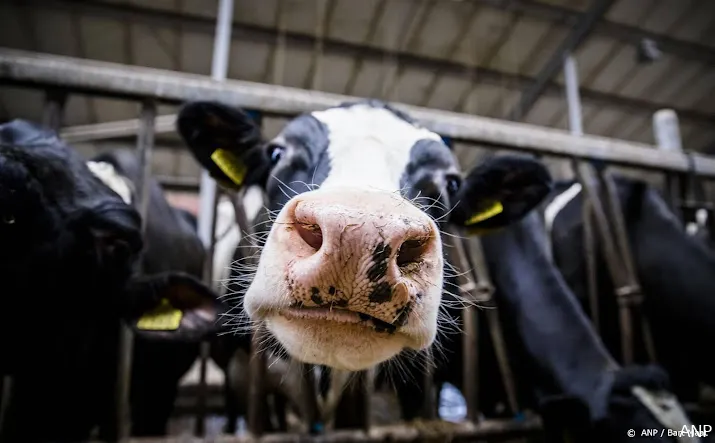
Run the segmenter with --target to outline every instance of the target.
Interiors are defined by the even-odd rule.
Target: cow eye
[[[270,145],[268,148],[268,155],[270,159],[272,165],[277,164],[282,157],[285,151],[285,147],[278,145]]]
[[[446,187],[447,191],[450,195],[454,195],[455,194],[459,191],[461,184],[461,180],[459,177],[455,176],[448,176],[446,182]]]
[[[4,224],[11,225],[15,223],[15,217],[11,214],[6,214],[2,216],[2,221]]]

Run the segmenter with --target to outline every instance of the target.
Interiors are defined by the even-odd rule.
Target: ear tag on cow
[[[183,315],[182,311],[173,307],[167,299],[162,299],[158,307],[148,312],[139,319],[137,323],[137,328],[141,330],[158,330],[165,331],[178,329]]]
[[[482,211],[475,214],[466,221],[465,225],[470,226],[487,219],[495,216],[503,212],[504,209],[502,204],[500,202],[496,201],[486,209]]]
[[[237,185],[241,185],[246,175],[246,167],[243,162],[232,153],[226,150],[218,148],[211,154],[211,158],[216,165],[221,169],[223,173],[227,176]]]

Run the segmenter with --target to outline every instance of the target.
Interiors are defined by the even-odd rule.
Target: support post
[[[463,384],[463,393],[467,408],[467,419],[476,424],[479,411],[478,399],[479,393],[479,343],[478,336],[479,326],[478,311],[470,304],[462,309],[463,332],[462,336],[463,366],[462,372]],[[461,274],[458,278],[460,290],[463,296],[471,301],[477,298],[484,282],[475,277],[477,271],[473,268],[473,272]],[[470,267],[466,248],[461,240],[460,233],[455,229],[450,229],[450,236],[454,248],[449,252],[456,255],[450,258],[460,271]],[[472,297],[472,291],[478,292]],[[469,280],[468,273],[474,281]]]
[[[205,432],[205,420],[207,408],[208,387],[206,378],[207,374],[207,363],[210,356],[211,347],[209,341],[202,341],[200,344],[200,350],[199,383],[197,401],[197,415],[195,425],[195,433],[199,436],[203,436]],[[217,208],[220,196],[220,192],[214,192],[211,209],[211,223],[210,227],[211,237],[206,249],[203,271],[203,278],[205,282],[210,283],[213,273],[213,258],[215,250],[215,236]]]
[[[202,171],[199,196],[198,234],[207,251],[205,259],[207,263],[204,267],[204,281],[210,283],[212,272],[213,254],[215,238],[215,217],[218,200],[216,183],[206,171]],[[227,78],[228,58],[230,49],[233,14],[233,0],[219,0],[213,52],[211,75],[213,80],[223,81]],[[210,351],[210,346],[208,342],[201,342],[198,409],[195,432],[197,436],[203,436],[205,431],[206,375],[206,369]]]
[[[564,64],[564,73],[566,92],[568,111],[570,132],[574,135],[583,135],[582,111],[579,90],[577,67],[575,59],[570,53],[566,58]]]
[[[128,441],[131,433],[130,398],[133,349],[133,335],[131,330],[123,321],[120,325],[119,338],[119,356],[116,405],[116,434],[117,440],[121,442]],[[142,104],[140,119],[141,124],[139,130],[137,141],[137,154],[141,173],[135,186],[136,190],[136,207],[140,214],[142,221],[142,234],[145,229],[148,210],[149,192],[148,182],[151,170],[151,158],[154,141],[154,123],[156,116],[156,106],[152,101],[147,101]]]
[[[669,109],[662,109],[653,114],[653,129],[656,146],[661,150],[671,152],[682,152],[682,148],[678,120],[676,113]],[[681,198],[680,193],[679,184],[682,180],[683,174],[674,174],[665,172],[665,193],[672,210],[679,219],[683,220],[683,215],[679,203]]]
[[[249,433],[252,437],[257,438],[263,434],[264,414],[266,414],[264,389],[266,366],[265,349],[261,349],[261,344],[268,332],[262,324],[253,331],[251,342],[251,349],[249,363],[249,392],[247,418],[247,425]]]
[[[591,322],[596,332],[600,332],[600,310],[595,275],[595,250],[593,240],[593,229],[591,215],[592,207],[589,199],[584,200],[582,213],[583,225],[584,254],[588,270],[588,293]],[[570,131],[572,135],[583,136],[582,112],[579,89],[577,64],[571,53],[564,59],[564,74]],[[578,180],[579,175],[577,170],[578,164],[571,165]]]
[[[683,149],[681,139],[681,135],[679,129],[679,123],[677,115],[672,109],[663,109],[654,113],[653,120],[654,137],[658,148],[667,151],[682,152]]]
[[[64,108],[66,103],[67,95],[66,91],[54,88],[50,88],[45,93],[45,103],[43,113],[42,122],[44,126],[57,132],[59,132],[62,125],[62,120]]]

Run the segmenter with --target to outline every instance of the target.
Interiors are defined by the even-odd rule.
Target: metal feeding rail
[[[258,111],[267,115],[291,115],[323,109],[358,98],[341,95],[281,86],[234,80],[217,81],[206,76],[75,58],[0,48],[0,82],[45,89],[58,88],[71,92],[139,100],[150,99],[167,103],[179,103],[189,100],[214,100]],[[650,145],[587,135],[576,136],[561,130],[476,116],[398,104],[396,107],[406,111],[428,128],[451,139],[485,145],[525,151],[545,155],[606,162],[610,164],[679,173],[691,172],[689,155],[675,151],[661,151]],[[709,179],[715,179],[715,158],[697,154],[691,154],[696,175]]]

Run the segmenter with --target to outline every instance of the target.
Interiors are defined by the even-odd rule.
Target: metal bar
[[[596,23],[611,6],[615,0],[595,0],[587,13],[581,16],[578,22],[572,28],[570,33],[551,56],[537,75],[534,84],[527,89],[523,91],[520,101],[516,106],[509,114],[509,120],[519,120],[526,116],[546,88],[547,84],[556,74],[562,65],[566,54],[573,53],[585,40]]]
[[[582,206],[583,234],[584,252],[584,256],[587,278],[587,289],[591,320],[597,335],[600,335],[600,315],[598,290],[597,267],[595,237],[593,229],[593,219],[591,205],[589,199],[582,199]]]
[[[566,86],[567,105],[568,109],[569,125],[570,132],[574,135],[580,136],[583,135],[583,130],[582,111],[579,90],[577,65],[575,59],[571,53],[566,58],[564,64],[564,75]]]
[[[608,205],[614,230],[616,245],[619,250],[623,268],[625,269],[625,283],[627,288],[631,288],[634,295],[642,297],[642,292],[631,250],[624,216],[621,207],[612,171],[601,171],[601,181],[606,191]],[[641,321],[640,323],[643,341],[650,363],[656,363],[657,361],[654,343],[648,319],[643,311],[641,302],[639,301],[636,307]],[[619,283],[615,283],[620,286],[619,290],[624,287]]]
[[[62,128],[60,132],[62,139],[69,144],[94,141],[131,136],[135,135],[139,131],[140,121],[137,119],[125,120],[92,124],[73,126]],[[162,134],[175,132],[176,114],[171,114],[156,117],[155,134]]]
[[[373,443],[434,441],[469,442],[486,440],[491,441],[508,441],[516,438],[537,435],[541,433],[542,429],[541,420],[534,418],[518,422],[509,420],[486,420],[476,425],[468,423],[451,423],[442,421],[426,422],[419,427],[407,425],[402,425],[375,427],[368,433],[360,430],[336,430],[329,435],[319,436],[308,436],[297,434],[277,433],[257,438],[250,436],[222,436],[219,440],[223,443],[294,443],[298,442],[327,443]],[[181,436],[155,438],[140,438],[132,439],[130,443],[205,443],[209,440]]]
[[[116,408],[116,436],[119,441],[124,441],[128,440],[131,432],[130,403],[131,374],[133,353],[133,335],[130,328],[123,321],[120,325],[118,370]],[[154,143],[153,125],[156,114],[156,105],[150,101],[145,101],[142,105],[141,115],[140,119],[142,123],[137,138],[137,150],[139,165],[142,172],[135,184],[137,199],[136,205],[142,220],[142,233],[146,227],[149,199],[149,188],[148,184],[151,170],[151,156]]]
[[[627,271],[619,261],[618,248],[613,231],[608,221],[607,214],[598,194],[598,178],[591,165],[585,162],[577,162],[576,167],[576,174],[583,187],[585,195],[590,204],[601,246],[606,263],[614,283],[614,288],[616,292],[627,286],[628,279]],[[628,305],[621,302],[621,296],[617,295],[619,303],[619,315],[621,328],[622,356],[622,361],[624,365],[633,364],[633,349],[631,312]]]
[[[681,152],[683,150],[677,114],[671,109],[663,109],[656,112],[653,116],[653,122],[654,136],[656,141],[656,145],[660,150]]]
[[[154,98],[163,102],[180,103],[186,100],[215,100],[232,105],[255,109],[270,115],[293,115],[327,108],[357,98],[347,96],[280,86],[233,80],[222,82],[213,81],[205,76],[103,62],[5,49],[0,49],[0,82],[36,87],[56,85],[78,92],[134,98]],[[689,169],[688,157],[681,153],[656,151],[651,145],[593,136],[575,137],[561,130],[399,104],[394,106],[407,112],[429,129],[455,140],[542,154],[608,162],[618,165],[686,173]],[[693,154],[698,176],[715,179],[715,158]]]
[[[206,379],[207,373],[207,363],[210,356],[210,342],[203,340],[200,344],[200,355],[199,378],[197,398],[197,409],[195,427],[195,434],[202,437],[205,433],[205,419],[207,412],[207,383]],[[210,227],[211,237],[206,251],[203,270],[203,280],[210,284],[213,274],[213,258],[215,251],[216,240],[215,235],[217,219],[217,208],[220,196],[220,192],[214,192],[211,208],[210,221],[211,225]],[[199,220],[202,214],[199,213]]]
[[[265,402],[264,388],[266,368],[266,354],[261,348],[261,344],[267,333],[264,326],[260,326],[253,332],[251,342],[251,357],[249,363],[249,378],[247,422],[248,430],[251,435],[255,437],[262,436],[264,429],[264,415],[266,411]]]
[[[652,120],[654,138],[658,149],[669,152],[682,152],[683,150],[677,114],[671,109],[662,109],[654,113]],[[681,174],[666,174],[665,179],[665,187],[667,198],[672,210],[681,221],[684,220],[683,208],[680,207],[682,183],[687,179]]]
[[[370,424],[370,409],[368,393],[371,389],[372,378],[368,373],[369,369],[350,373],[342,392],[336,392],[339,397],[336,407],[328,412],[332,414],[333,422],[333,429],[359,429],[365,432],[369,432]],[[333,433],[325,435],[328,439]]]
[[[212,269],[215,238],[216,214],[218,201],[217,184],[204,169],[201,173],[199,195],[198,234],[207,249],[204,270],[204,281],[211,283]],[[216,81],[224,81],[227,75],[231,36],[231,25],[233,18],[233,0],[219,0],[211,73],[212,79]],[[198,436],[203,436],[205,431],[206,371],[207,361],[209,357],[209,344],[202,341],[200,354],[199,405],[195,429]]]
[[[58,132],[62,125],[62,118],[67,96],[66,92],[54,88],[50,88],[45,93],[45,105],[44,105],[42,121],[44,126]]]
[[[503,334],[503,330],[498,313],[498,306],[495,302],[496,309],[486,309],[485,314],[490,337],[492,341],[497,362],[502,378],[502,382],[510,410],[515,414],[519,412],[519,407],[515,380],[507,351],[507,346]],[[480,238],[472,238],[469,253],[464,255],[467,259],[466,263],[472,271],[472,275],[477,285],[477,290],[480,297],[493,300],[492,295],[494,291],[494,287],[490,277],[486,260]],[[457,248],[463,248],[467,252],[466,240],[457,240]]]
[[[422,358],[424,359],[424,371],[422,375],[423,379],[424,399],[422,414],[422,418],[428,420],[433,420],[438,418],[438,405],[439,393],[437,393],[434,381],[434,357],[432,352],[429,351],[422,354]]]
[[[212,64],[211,79],[217,82],[223,82],[226,78],[230,45],[230,41],[231,23],[233,11],[233,0],[220,0],[214,45],[214,50]],[[205,246],[209,247],[213,234],[210,230],[212,219],[213,210],[211,206],[215,200],[216,184],[210,177],[206,171],[202,171],[200,190],[200,208],[198,220],[198,234]],[[211,261],[211,256],[207,258]]]
[[[320,414],[318,402],[318,394],[315,376],[313,369],[313,364],[301,363],[302,370],[301,373],[301,380],[302,384],[301,389],[301,393],[305,401],[303,405],[305,409],[302,413],[309,430],[313,432],[319,431],[312,428],[318,421],[320,417]]]
[[[463,369],[462,376],[462,389],[467,407],[467,418],[476,424],[479,413],[478,405],[479,383],[479,366],[478,313],[474,306],[470,304],[462,309],[462,316],[464,328],[462,335]],[[450,252],[456,255],[452,260],[462,272],[459,273],[460,291],[470,300],[476,298],[470,294],[471,290],[476,290],[483,281],[469,281],[468,274],[474,279],[474,273],[463,272],[468,268],[470,262],[458,231],[448,227],[453,248]],[[470,285],[470,290],[462,289]]]
[[[160,185],[165,190],[198,193],[200,185],[199,180],[192,177],[166,176],[157,176],[156,178]]]
[[[441,72],[469,79],[471,69],[482,83],[488,83],[498,87],[525,90],[534,84],[534,79],[528,76],[506,72],[484,67],[415,54],[400,50],[388,50],[375,44],[366,45],[325,37],[323,48],[325,55],[333,54],[369,60],[381,63],[387,58],[400,61],[400,65],[432,72]],[[215,33],[215,21],[208,17],[134,6],[99,2],[68,0],[27,0],[24,5],[36,4],[43,8],[78,11],[86,15],[114,20],[120,20],[147,25],[154,29],[163,27],[173,32],[177,22],[187,31],[209,34]],[[616,107],[626,112],[647,112],[652,115],[661,105],[627,98],[594,90],[584,90],[583,97],[594,105]],[[246,23],[234,23],[233,28],[234,38],[247,42],[274,45],[277,31],[275,28]],[[281,40],[292,47],[302,47],[307,50],[312,50],[317,44],[317,37],[307,33],[292,31],[285,31],[280,34]],[[678,113],[683,118],[707,124],[712,124],[714,116],[685,109],[679,109]],[[561,88],[556,82],[547,82],[546,92],[554,96],[561,95]]]

